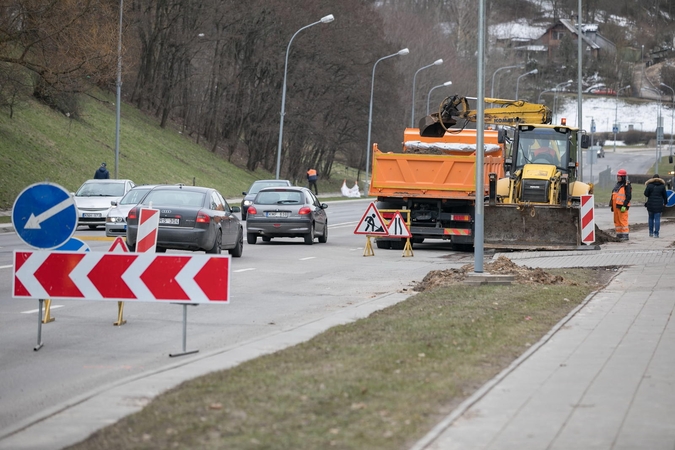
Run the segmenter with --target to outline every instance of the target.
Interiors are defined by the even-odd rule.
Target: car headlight
[[[250,206],[253,202],[250,200],[244,200],[243,205],[244,206]]]
[[[114,216],[109,216],[106,218],[106,222],[109,223],[121,223],[125,222],[125,218],[124,217]]]

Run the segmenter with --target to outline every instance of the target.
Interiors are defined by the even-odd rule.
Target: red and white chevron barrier
[[[136,252],[142,253],[145,252],[155,252],[156,248],[158,227],[159,223],[160,211],[156,209],[145,208],[141,208],[139,212]]]
[[[581,240],[583,244],[590,245],[595,242],[594,204],[594,195],[581,195],[581,212],[580,216],[581,228]]]
[[[12,290],[14,298],[134,301],[166,301],[192,303],[229,303],[230,255],[169,255],[152,253],[59,252],[41,251],[14,251],[14,273]]]

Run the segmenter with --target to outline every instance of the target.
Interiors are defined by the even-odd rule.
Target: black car
[[[288,180],[281,180],[276,179],[272,180],[258,180],[253,183],[247,192],[246,191],[242,192],[244,196],[241,203],[241,214],[242,220],[246,220],[248,207],[261,189],[269,187],[292,186],[291,182]]]
[[[234,213],[239,211],[239,207],[231,207],[218,191],[212,188],[176,185],[157,186],[147,194],[140,203],[128,212],[126,242],[131,251],[135,250],[137,238],[139,210],[142,207],[151,207],[160,211],[156,251],[161,252],[172,249],[197,251],[201,250],[209,253],[220,254],[222,250],[228,250],[233,257],[241,257],[243,249],[243,226]]]
[[[247,244],[255,244],[259,235],[265,243],[276,237],[302,237],[305,244],[312,245],[317,236],[320,243],[326,243],[328,238],[328,220],[325,210],[328,206],[319,202],[315,195],[308,188],[300,187],[279,187],[275,188],[266,188],[261,190],[250,205],[247,223]]]

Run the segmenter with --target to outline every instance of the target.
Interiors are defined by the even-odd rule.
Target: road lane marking
[[[12,265],[3,265],[5,266],[0,266],[0,269],[4,269],[11,268],[14,266]]]
[[[36,310],[23,311],[22,314],[30,314],[39,312],[39,309],[34,309]],[[65,305],[52,305],[51,304],[50,309],[55,309],[63,307]]]
[[[243,272],[257,270],[254,268],[246,268],[244,269],[240,269],[232,271],[236,273]]]
[[[304,261],[314,259],[317,257],[311,256],[313,257],[308,257],[302,258],[299,260]]]

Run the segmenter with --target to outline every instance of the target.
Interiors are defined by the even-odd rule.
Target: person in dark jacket
[[[110,177],[109,171],[107,170],[105,161],[104,161],[95,173],[94,178],[95,179],[109,179]]]
[[[660,178],[658,174],[654,174],[654,176],[645,182],[646,188],[643,195],[647,198],[645,205],[648,211],[649,236],[657,238],[659,237],[660,225],[660,219],[664,206],[668,201],[666,190],[666,184],[664,180]]]

